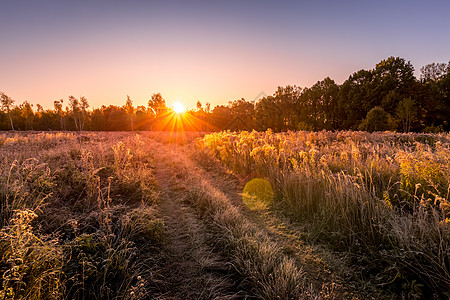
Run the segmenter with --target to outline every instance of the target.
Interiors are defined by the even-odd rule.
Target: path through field
[[[215,250],[207,243],[208,232],[191,207],[185,204],[186,192],[185,186],[180,185],[181,178],[178,172],[177,165],[173,163],[175,155],[179,157],[180,153],[175,150],[180,148],[170,148],[166,145],[160,144],[155,152],[156,170],[156,175],[160,190],[160,199],[159,208],[167,229],[166,239],[163,250],[166,263],[163,267],[162,274],[165,278],[166,284],[163,299],[232,299],[244,297],[244,293],[238,291],[233,285],[231,266],[213,251]]]
[[[150,144],[153,152],[156,170],[156,177],[160,191],[158,207],[166,225],[167,233],[163,248],[163,259],[162,274],[166,283],[160,299],[238,299],[261,298],[261,291],[267,287],[258,288],[247,277],[254,276],[248,270],[242,271],[233,251],[223,246],[223,235],[217,232],[230,230],[224,227],[211,225],[215,218],[207,219],[203,211],[196,202],[199,192],[221,198],[253,228],[257,228],[258,232],[257,237],[262,236],[260,249],[267,243],[285,260],[293,261],[296,274],[301,274],[302,283],[294,288],[301,290],[302,297],[335,299],[348,298],[371,298],[366,295],[361,295],[354,283],[355,279],[348,273],[338,259],[328,256],[327,252],[306,245],[300,239],[302,229],[274,212],[266,211],[251,211],[241,202],[241,192],[245,179],[239,180],[228,172],[214,160],[198,153],[189,145],[165,144],[151,139]],[[247,264],[257,266],[250,255]],[[275,281],[263,284],[280,285]]]
[[[444,201],[412,214],[397,207],[410,198],[397,196],[403,185],[399,181],[392,186],[393,199],[383,192],[382,200],[377,193],[391,187],[389,178],[401,178],[403,160],[412,171],[422,166],[441,166],[436,179],[448,174],[448,137],[442,136],[366,135],[367,141],[358,146],[369,158],[359,155],[350,162],[338,160],[342,153],[353,153],[356,141],[361,141],[361,133],[326,133],[317,141],[317,133],[289,133],[277,135],[256,132],[239,134],[239,144],[232,133],[217,134],[164,132],[116,133],[33,133],[13,133],[0,137],[0,199],[0,235],[2,239],[0,245],[0,298],[14,291],[14,298],[131,299],[410,299],[422,298],[447,299],[448,265],[439,258],[449,252]],[[321,146],[320,165],[312,165],[309,159],[296,160],[299,145],[308,144],[310,140]],[[269,150],[285,144],[290,147],[284,160],[278,164],[276,150],[269,158],[255,156],[265,147]],[[342,171],[357,165],[368,171],[379,158],[381,168],[361,177]],[[248,148],[247,135],[250,142],[256,138],[262,147]],[[423,156],[430,160],[423,165],[419,161]],[[257,183],[248,194],[249,182]],[[401,144],[389,144],[392,137]],[[447,191],[448,183],[444,181],[442,191]],[[436,141],[435,149],[426,143]],[[22,243],[22,237],[33,238]],[[342,142],[340,135],[349,137]],[[447,148],[442,148],[442,138]]]

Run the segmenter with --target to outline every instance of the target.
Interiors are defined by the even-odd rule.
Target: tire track
[[[211,182],[209,177],[203,177],[204,173],[191,159],[189,153],[190,147],[169,146],[154,142],[152,148],[156,150],[155,160],[161,162],[166,161],[158,166],[157,178],[161,181],[169,182],[168,186],[161,185],[168,195],[184,189],[185,201],[198,217],[205,227],[206,232],[210,232],[213,239],[210,240],[213,251],[223,258],[222,263],[232,266],[238,282],[236,292],[246,298],[250,298],[240,291],[243,289],[258,299],[300,299],[309,298],[317,299],[315,294],[305,283],[301,267],[294,266],[294,261],[280,251],[280,247],[268,239],[267,235],[240,213],[241,209],[237,207],[216,187],[217,181]],[[166,203],[163,196],[161,207],[164,215],[170,210],[165,207]],[[172,171],[163,171],[166,166]],[[171,177],[166,175],[172,173]]]
[[[201,220],[194,204],[188,198],[193,189],[202,182],[223,195],[248,221],[268,236],[271,242],[277,244],[284,256],[294,259],[298,268],[302,270],[308,283],[316,292],[306,290],[306,298],[344,299],[373,299],[374,295],[369,295],[357,286],[361,284],[352,280],[346,281],[350,276],[344,264],[326,250],[307,245],[300,237],[302,233],[300,228],[282,216],[273,211],[251,211],[241,202],[241,191],[245,180],[240,180],[228,172],[216,162],[208,161],[207,157],[203,157],[189,145],[184,146],[170,145],[157,143],[153,148],[158,149],[155,158],[159,163],[156,174],[162,190],[160,209],[162,214],[167,218],[169,252],[172,251],[168,259],[172,261],[168,266],[168,270],[176,270],[175,275],[168,279],[169,285],[176,288],[164,299],[178,299],[179,295],[184,295],[186,299],[211,299],[215,297],[244,297],[237,284],[232,283],[233,274],[229,267],[223,267],[229,265],[228,258],[223,258],[220,254],[214,253],[214,245],[209,246],[212,237],[207,233],[212,231],[205,220]],[[196,256],[205,257],[206,262],[211,262],[210,266],[202,267]],[[208,270],[214,272],[213,280],[205,284],[204,277],[208,275]],[[190,291],[187,295],[185,286],[198,286],[201,291]],[[190,249],[185,244],[200,245],[198,249]],[[214,290],[218,291],[207,295],[208,291]],[[179,278],[191,278],[186,281]],[[210,256],[202,256],[207,252]],[[216,285],[220,281],[224,285]],[[179,230],[185,227],[189,230]]]
[[[216,182],[215,187],[221,191],[250,221],[262,230],[275,242],[280,245],[284,253],[295,259],[304,272],[309,282],[316,291],[320,291],[321,297],[328,299],[390,299],[390,297],[364,283],[345,262],[346,258],[341,255],[329,251],[320,245],[308,245],[301,237],[305,235],[304,228],[301,224],[293,222],[279,211],[275,210],[251,210],[242,202],[242,191],[246,182],[252,179],[251,175],[244,178],[233,175],[219,162],[208,155],[197,151],[186,151],[184,155],[190,155],[192,163],[196,165],[203,178],[211,178],[210,182]]]
[[[172,157],[180,154],[171,146],[159,144],[155,149],[156,176],[160,190],[160,200],[158,207],[165,223],[166,230],[165,239],[162,251],[164,261],[161,272],[165,278],[163,293],[158,299],[240,299],[245,298],[245,294],[237,288],[233,280],[233,271],[230,265],[219,256],[208,244],[209,237],[203,223],[198,218],[194,210],[185,203],[186,191],[182,185],[178,184],[181,179],[176,165],[170,164]]]

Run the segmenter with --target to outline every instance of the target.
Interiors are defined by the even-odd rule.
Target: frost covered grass
[[[153,285],[144,279],[151,268],[139,255],[141,246],[146,249],[157,248],[163,232],[163,224],[152,207],[158,198],[153,174],[151,150],[146,148],[139,135],[124,133],[9,133],[0,135],[0,276],[0,299],[115,299],[119,298],[136,299],[148,297]]]
[[[449,296],[450,276],[450,203],[449,194],[450,172],[450,136],[446,134],[418,134],[343,132],[299,132],[273,133],[269,130],[265,132],[243,132],[239,133],[223,132],[210,134],[198,140],[198,146],[218,159],[238,176],[261,177],[270,181],[275,188],[275,197],[272,203],[272,209],[280,210],[293,219],[305,223],[308,229],[307,236],[310,240],[325,242],[332,249],[351,254],[355,265],[369,281],[410,298],[435,296],[444,298]]]

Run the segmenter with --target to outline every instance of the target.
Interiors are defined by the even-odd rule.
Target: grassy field
[[[450,136],[446,134],[411,134],[347,132],[303,132],[273,133],[269,132],[218,133],[122,132],[108,133],[34,132],[0,133],[0,275],[0,299],[416,299],[447,299],[450,295]]]
[[[303,235],[306,240],[323,243],[333,250],[348,254],[350,264],[357,268],[363,280],[384,288],[394,293],[400,291],[403,297],[415,298],[439,296],[448,297],[450,284],[450,209],[449,194],[450,172],[450,136],[446,134],[439,135],[347,132],[321,132],[313,133],[303,132],[274,134],[270,132],[235,133],[223,132],[205,136],[199,145],[240,176],[259,177],[267,179],[275,189],[274,197],[269,206],[271,210],[279,211],[288,218],[302,223],[305,227]]]
[[[12,134],[8,133],[0,135],[1,176],[0,180],[1,220],[0,271],[2,275],[0,299],[88,299],[135,298],[146,292],[142,285],[147,285],[147,279],[152,270],[148,251],[158,247],[164,224],[157,216],[154,205],[157,200],[156,185],[151,154],[138,136],[118,133],[87,133],[83,134],[63,133],[34,133]]]

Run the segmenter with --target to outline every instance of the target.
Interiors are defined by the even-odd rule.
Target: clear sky
[[[397,1],[334,0],[282,1],[135,1],[93,0],[89,1],[5,0],[0,2],[0,89],[19,103],[26,100],[33,104],[40,103],[46,108],[52,108],[54,100],[85,96],[93,108],[103,105],[123,105],[128,94],[136,105],[145,105],[152,94],[160,92],[168,104],[181,100],[189,109],[194,107],[197,100],[215,105],[242,98],[252,100],[262,92],[272,94],[278,86],[293,84],[303,87],[308,87],[328,76],[340,84],[357,70],[373,68],[379,61],[390,56],[400,56],[414,64],[417,76],[421,66],[434,62],[448,62],[450,58],[450,1]]]

